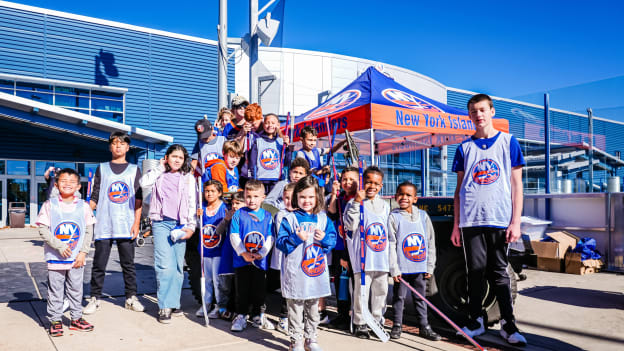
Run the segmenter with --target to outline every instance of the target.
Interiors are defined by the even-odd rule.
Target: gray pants
[[[319,299],[294,300],[292,299],[287,299],[289,333],[291,340],[295,342],[303,340],[303,338],[317,341],[318,333],[317,331],[320,320],[319,305]]]
[[[50,321],[62,321],[64,296],[69,300],[70,317],[73,321],[82,317],[83,280],[84,270],[84,266],[80,268],[74,268],[67,270],[48,270],[47,314]]]
[[[388,272],[372,271],[368,272],[365,272],[364,305],[368,306],[370,302],[371,313],[375,320],[381,321],[386,304],[386,300],[388,289]],[[354,273],[354,280],[353,307],[354,314],[353,319],[353,324],[360,325],[366,324],[362,314],[361,303],[361,273]]]

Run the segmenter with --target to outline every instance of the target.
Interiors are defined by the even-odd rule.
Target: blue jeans
[[[156,274],[157,286],[157,296],[159,309],[170,308],[180,308],[180,301],[181,293],[184,277],[183,267],[186,245],[186,241],[180,240],[174,243],[170,238],[170,232],[176,225],[176,220],[164,220],[162,221],[153,221],[152,226],[154,245],[154,265]]]

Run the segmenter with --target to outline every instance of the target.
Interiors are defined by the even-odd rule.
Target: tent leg
[[[370,128],[372,129],[369,129],[370,133],[370,143],[371,161],[371,165],[374,166],[376,165],[375,160],[375,146],[374,133],[374,129]]]

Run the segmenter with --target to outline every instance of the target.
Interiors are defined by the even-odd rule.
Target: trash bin
[[[26,202],[10,202],[8,212],[9,210],[9,214],[10,226],[12,228],[24,228],[25,226]]]

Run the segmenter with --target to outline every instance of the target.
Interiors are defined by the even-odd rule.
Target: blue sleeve
[[[457,148],[455,153],[453,162],[452,167],[452,171],[455,172],[461,172],[465,171],[464,166],[464,155],[462,145],[464,144],[460,144]]]
[[[321,242],[321,247],[323,248],[323,252],[326,254],[334,248],[336,244],[337,236],[336,230],[334,225],[332,221],[328,218],[325,230],[325,236]]]
[[[199,141],[197,141],[194,146],[191,154],[191,158],[192,160],[196,160],[200,157],[198,157],[199,151]]]
[[[522,154],[522,151],[519,143],[515,137],[511,135],[510,144],[510,149],[511,167],[514,168],[520,166],[525,166],[526,164]]]
[[[240,221],[240,210],[237,210],[232,217],[230,227],[230,234],[240,234],[240,225],[239,227]]]
[[[283,252],[287,255],[296,249],[296,247],[302,244],[303,242],[294,232],[291,228],[290,223],[286,220],[282,220],[279,229],[278,234],[275,245],[279,250]]]

